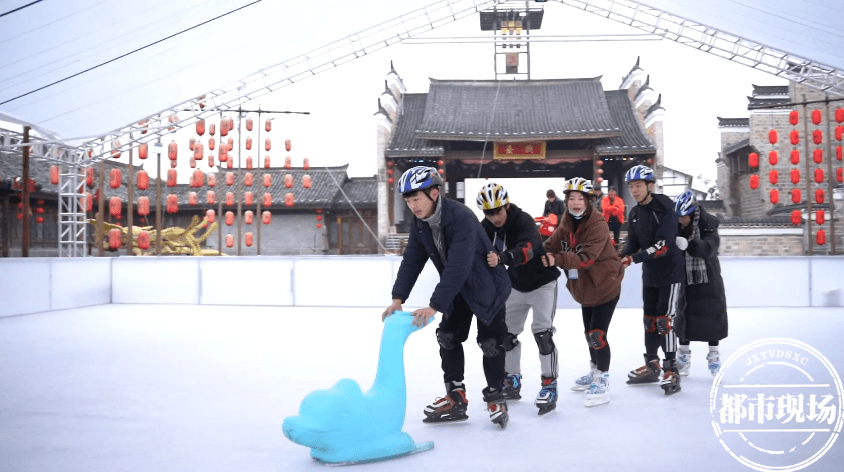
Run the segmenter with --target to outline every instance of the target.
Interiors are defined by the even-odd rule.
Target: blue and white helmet
[[[397,191],[402,194],[408,193],[437,186],[442,186],[443,182],[437,170],[431,167],[423,166],[416,166],[405,171],[398,181]]]
[[[686,190],[674,199],[675,205],[675,211],[678,216],[686,216],[691,214],[695,211],[696,207],[696,200],[693,194],[690,190]]]
[[[638,180],[642,180],[648,182],[655,182],[656,180],[655,176],[652,169],[646,166],[642,165],[636,165],[628,170],[625,176],[625,180],[628,182]]]

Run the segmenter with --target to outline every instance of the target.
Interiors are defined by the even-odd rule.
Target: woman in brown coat
[[[567,209],[560,225],[544,246],[546,253],[544,263],[562,268],[567,276],[567,287],[575,300],[581,305],[586,338],[589,348],[591,363],[590,373],[577,380],[571,390],[580,391],[586,390],[586,407],[609,402],[609,383],[610,349],[607,339],[607,331],[620,295],[624,269],[613,246],[608,226],[602,215],[595,211],[591,203],[594,194],[591,182],[578,176],[566,182],[564,192]]]

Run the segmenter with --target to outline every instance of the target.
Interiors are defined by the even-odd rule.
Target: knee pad
[[[442,349],[449,350],[454,349],[455,345],[455,341],[456,335],[454,332],[444,331],[438,328],[436,331],[437,340]]]
[[[656,317],[645,315],[644,315],[643,319],[644,325],[644,329],[646,333],[652,333],[656,331],[655,320],[656,322]]]
[[[598,329],[592,330],[586,333],[587,341],[590,347],[591,348],[597,350],[607,347],[607,343],[605,337],[605,331]]]
[[[483,353],[484,357],[490,358],[498,356],[501,352],[499,349],[500,344],[497,339],[492,338],[488,338],[478,342],[478,344],[481,349]]]
[[[666,316],[659,316],[655,318],[655,323],[658,334],[665,335],[672,331],[673,327],[673,321],[670,317]]]
[[[505,335],[503,339],[503,347],[505,351],[512,351],[515,347],[519,345],[519,342],[516,335],[508,332]]]
[[[553,334],[551,330],[542,331],[534,334],[535,339],[539,349],[539,353],[542,355],[546,355],[550,354],[554,352],[555,346],[553,339]]]

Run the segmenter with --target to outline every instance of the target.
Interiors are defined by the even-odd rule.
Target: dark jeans
[[[655,287],[643,286],[643,307],[644,315],[653,317],[668,316],[673,324],[676,313],[677,298],[679,294],[680,283],[667,285]],[[657,330],[650,332],[645,331],[645,347],[648,360],[658,358],[658,349],[662,347],[666,360],[672,360],[676,358],[677,342],[676,334],[673,329],[664,335],[660,335]]]
[[[592,307],[582,307],[582,315],[584,327],[586,333],[593,330],[600,330],[604,332],[605,347],[596,350],[590,346],[589,350],[591,362],[595,364],[599,370],[605,372],[609,370],[611,357],[611,353],[608,338],[608,329],[616,306],[621,295],[603,304]]]
[[[465,359],[463,347],[463,343],[467,340],[474,315],[462,296],[458,295],[454,301],[452,314],[443,317],[439,325],[440,332],[455,333],[455,341],[453,349],[445,349],[440,346],[440,353],[445,382],[456,381],[462,382],[464,378]],[[498,353],[495,357],[483,357],[483,367],[488,387],[492,389],[502,389],[504,377],[505,352],[503,346],[503,339],[507,331],[505,319],[505,308],[503,305],[489,326],[480,320],[477,322],[478,328],[477,342],[489,339],[495,339]]]
[[[608,223],[608,227],[612,233],[614,242],[618,245],[620,236],[621,223],[615,218],[611,218],[611,219]]]

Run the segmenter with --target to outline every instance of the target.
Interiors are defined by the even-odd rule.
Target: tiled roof
[[[747,97],[748,101],[748,110],[759,108],[768,108],[779,105],[781,106],[791,102],[788,97],[782,98],[763,98],[763,99],[752,97]]]
[[[425,110],[426,99],[428,94],[405,94],[401,108],[401,113],[397,120],[392,141],[385,151],[386,157],[439,157],[444,155],[443,145],[440,141],[417,138],[415,132],[422,120]]]
[[[721,223],[721,228],[730,227],[793,227],[789,217],[773,217],[769,218],[732,218],[723,220]]]
[[[620,136],[622,132],[612,119],[602,85],[599,78],[516,81],[441,81],[432,79],[422,121],[415,131],[418,138],[453,140],[498,140],[503,141],[598,138]]]
[[[739,150],[747,147],[751,147],[749,138],[740,141],[731,145],[727,147],[722,151],[722,155],[728,155],[733,153]]]
[[[725,210],[724,201],[718,198],[717,200],[699,200],[698,203],[701,207],[709,211],[721,211]]]
[[[377,180],[374,175],[373,177],[357,178],[352,178],[343,185],[343,191],[348,198],[358,208],[377,209]],[[351,207],[348,201],[341,192],[338,191],[331,207],[334,209],[347,209]]]
[[[749,118],[728,118],[716,117],[718,120],[718,124],[719,128],[724,127],[749,127]]]
[[[648,109],[645,113],[645,117],[647,117],[656,111],[661,109],[664,110],[664,109],[661,104],[661,94],[659,94],[657,101],[650,107]]]
[[[624,132],[621,136],[602,139],[596,150],[599,155],[631,154],[648,153],[656,152],[656,148],[647,135],[643,132],[635,115],[626,90],[605,91],[610,112],[619,128]]]
[[[753,90],[752,94],[754,97],[762,95],[782,95],[789,96],[789,90],[788,85],[774,86],[761,86],[752,84]]]

